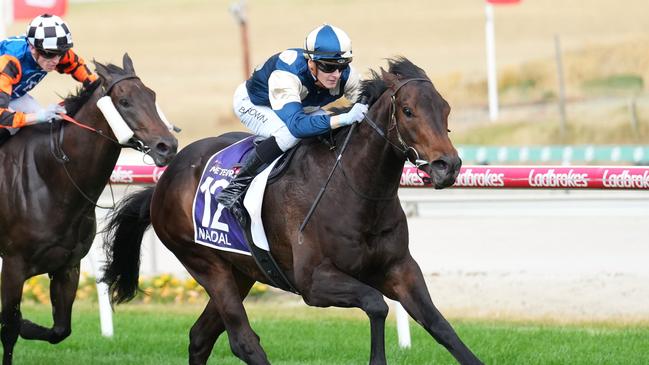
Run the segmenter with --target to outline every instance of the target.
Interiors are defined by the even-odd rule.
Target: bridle
[[[66,165],[70,160],[69,156],[63,151],[62,147],[65,129],[62,123],[60,125],[58,138],[54,138],[54,124],[50,123],[50,150],[56,161],[60,163],[64,170],[70,182],[83,197],[85,199],[96,207],[103,209],[113,209],[115,200],[111,184],[109,179],[109,185],[111,189],[111,194],[113,201],[113,206],[107,207],[101,206],[97,204],[80,188],[71,175]],[[149,147],[145,145],[142,141],[134,137],[125,144],[123,144],[108,135],[100,129],[96,129],[78,121],[72,117],[62,113],[62,119],[77,126],[90,131],[122,147],[126,147],[131,148],[146,154],[150,151]],[[109,95],[115,85],[122,81],[129,79],[134,79],[141,80],[134,74],[125,74],[113,79],[107,86],[103,86],[102,95]]]
[[[404,140],[400,134],[396,117],[396,94],[404,85],[412,81],[423,81],[433,84],[428,78],[411,78],[402,80],[394,87],[391,94],[390,121],[388,127],[388,134],[393,128],[396,132],[399,145],[392,141],[386,134],[369,116],[365,115],[364,120],[386,141],[415,165],[418,171],[421,171],[420,167],[427,165],[430,162],[420,159],[418,151],[413,147],[408,145]],[[300,234],[303,231],[312,216],[328,185],[340,161],[352,134],[355,128],[358,123],[356,122],[351,125],[343,144],[327,179],[321,188],[305,217],[305,218],[299,229]],[[341,171],[344,177],[345,182],[354,193],[364,199],[375,201],[389,201],[394,199],[397,195],[398,185],[393,193],[387,196],[379,197],[375,197],[369,196],[354,188],[349,179],[344,169],[341,164]],[[410,157],[410,152],[414,152],[414,157]],[[361,96],[361,100],[366,97]],[[364,100],[360,103],[366,103]]]
[[[365,119],[370,126],[384,139],[392,146],[409,160],[419,171],[421,166],[422,167],[430,163],[431,162],[421,159],[417,150],[413,147],[407,144],[403,138],[399,130],[399,125],[396,116],[396,95],[400,88],[412,81],[423,81],[433,84],[428,78],[411,78],[409,79],[401,80],[394,88],[390,96],[391,101],[390,112],[390,121],[387,130],[387,134],[366,114]],[[391,130],[395,130],[397,137],[398,144],[389,139],[389,134]]]
[[[133,137],[126,144],[122,144],[115,140],[114,141],[115,143],[120,144],[120,146],[131,148],[146,154],[150,153],[150,147],[144,144],[144,142],[137,138]],[[115,85],[124,80],[133,79],[139,80],[141,81],[139,77],[134,74],[130,74],[121,75],[115,78],[112,78],[111,82],[106,86],[104,86],[103,94],[104,96],[109,95]]]

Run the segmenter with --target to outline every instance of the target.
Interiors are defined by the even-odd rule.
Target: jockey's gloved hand
[[[355,103],[349,112],[334,116],[332,116],[330,124],[332,129],[334,129],[345,126],[349,125],[355,122],[359,122],[363,120],[368,110],[368,105],[360,103]]]
[[[43,109],[42,109],[35,113],[27,114],[27,121],[33,124],[49,122],[52,120],[59,120],[63,118],[58,114],[60,113],[65,114],[66,112],[65,108],[58,104],[51,104]]]

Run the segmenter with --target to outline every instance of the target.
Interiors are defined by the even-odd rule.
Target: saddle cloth
[[[193,203],[194,235],[194,242],[215,249],[247,255],[251,255],[245,233],[235,217],[226,209],[217,202],[216,198],[222,189],[226,187],[234,176],[236,170],[247,154],[251,152],[254,147],[254,136],[250,136],[214,154],[206,164],[196,191]],[[269,247],[261,218],[262,201],[269,174],[279,159],[272,163],[253,180],[245,196],[244,205],[250,216],[252,244],[265,251],[269,251]]]

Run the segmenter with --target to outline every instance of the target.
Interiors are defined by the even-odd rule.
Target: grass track
[[[81,364],[138,364],[142,365],[187,364],[188,331],[202,309],[198,306],[125,305],[117,307],[114,319],[116,335],[111,340],[100,337],[97,308],[92,304],[76,304],[73,316],[73,335],[57,346],[41,342],[19,340],[15,354],[15,365],[48,364],[64,365]],[[620,326],[612,324],[556,325],[533,323],[466,321],[451,321],[463,339],[486,364],[627,364],[649,364],[649,326]],[[248,308],[253,328],[258,333],[272,363],[282,365],[313,364],[367,364],[369,357],[369,324],[362,313],[356,310],[318,309],[299,307],[280,308],[281,304],[249,303]],[[423,330],[411,323],[413,348],[406,350],[398,349],[394,319],[389,318],[386,330],[386,350],[389,364],[455,364],[451,356]],[[208,364],[240,364],[241,362],[232,355],[224,336],[219,339]],[[49,307],[29,305],[24,308],[24,316],[46,325],[51,323]]]

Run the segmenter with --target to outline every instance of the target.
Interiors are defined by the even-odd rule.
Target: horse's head
[[[168,126],[162,120],[157,108],[155,92],[144,85],[136,74],[130,57],[126,53],[123,57],[123,68],[111,64],[105,65],[95,61],[97,74],[101,77],[104,93],[110,97],[115,107],[128,126],[134,133],[133,138],[128,142],[131,146],[143,151],[152,157],[157,166],[167,165],[176,154],[178,146],[178,141],[171,133]]]
[[[450,106],[438,92],[423,71],[405,58],[389,61],[389,72],[382,70],[380,78],[387,87],[382,97],[382,102],[390,105],[387,137],[391,144],[404,153],[407,159],[429,175],[433,186],[438,190],[453,185],[461,167],[461,160],[448,135],[448,118],[450,111]]]

